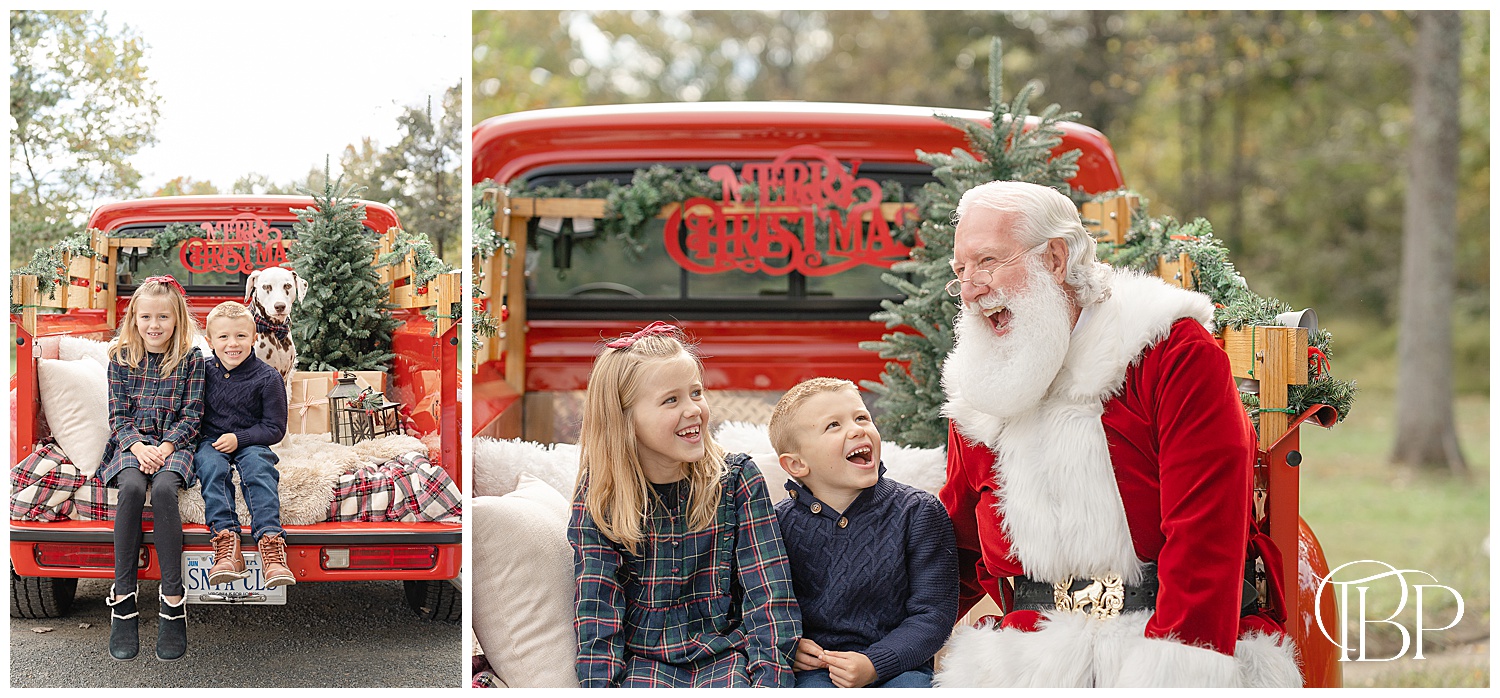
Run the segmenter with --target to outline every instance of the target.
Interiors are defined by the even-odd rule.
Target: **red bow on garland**
[[[154,282],[169,285],[176,289],[179,293],[185,297],[186,293],[181,284],[170,275],[160,275],[146,278],[141,285]]]
[[[628,336],[622,337],[607,343],[606,348],[621,349],[627,348],[643,338],[655,336],[681,334],[681,330],[675,326],[661,321],[657,321]]]

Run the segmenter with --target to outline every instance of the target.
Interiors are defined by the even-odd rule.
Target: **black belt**
[[[1139,584],[1123,584],[1117,575],[1094,578],[1087,577],[1075,579],[1063,590],[1060,585],[1035,580],[1023,575],[1014,577],[1014,605],[1016,610],[1053,611],[1057,610],[1076,611],[1102,617],[1109,617],[1125,611],[1154,610],[1158,585],[1155,562],[1142,564],[1142,578]]]
[[[1066,606],[1060,610],[1088,613],[1101,617],[1108,617],[1120,612],[1155,609],[1158,584],[1156,562],[1145,562],[1141,568],[1142,578],[1139,584],[1114,583],[1119,579],[1085,577],[1073,580],[1062,595]],[[1023,575],[1013,577],[1015,610],[1053,611],[1059,609],[1059,585],[1035,580]],[[1256,612],[1257,596],[1256,587],[1251,580],[1254,574],[1253,565],[1247,565],[1246,578],[1242,586],[1242,616]],[[1114,602],[1113,596],[1118,597],[1118,608]]]

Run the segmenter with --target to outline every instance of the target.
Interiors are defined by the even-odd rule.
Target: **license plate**
[[[209,573],[213,563],[213,553],[209,551],[184,551],[183,580],[186,598],[189,603],[202,604],[265,605],[285,605],[287,595],[287,586],[265,587],[259,556],[257,552],[246,552],[244,556],[247,568],[251,573],[249,577],[229,583],[217,585],[209,585]]]

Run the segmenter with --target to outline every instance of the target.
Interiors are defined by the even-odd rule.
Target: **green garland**
[[[486,180],[472,187],[472,234],[473,254],[486,261],[498,250],[504,249],[507,255],[512,253],[511,243],[503,238],[494,228],[494,221],[497,211],[492,203],[485,201],[484,192],[499,186],[491,180]]]
[[[1279,324],[1275,316],[1292,310],[1291,306],[1279,300],[1255,294],[1229,260],[1227,248],[1214,234],[1208,221],[1200,217],[1185,225],[1170,217],[1151,218],[1147,213],[1148,201],[1140,196],[1140,205],[1133,211],[1131,226],[1122,245],[1099,244],[1098,259],[1114,266],[1154,273],[1161,258],[1174,259],[1185,252],[1195,265],[1194,288],[1211,299],[1216,307],[1214,319],[1216,327],[1237,329],[1247,326],[1274,326]],[[1318,404],[1329,405],[1336,410],[1340,422],[1347,418],[1357,391],[1356,382],[1337,379],[1309,361],[1307,384],[1288,386],[1289,411],[1295,416]],[[1308,345],[1332,360],[1331,333],[1320,329],[1309,334]],[[1247,411],[1254,418],[1261,411],[1255,395],[1243,395]],[[1137,193],[1122,190],[1095,196],[1096,201]]]
[[[482,309],[482,305],[477,297],[479,293],[477,287],[472,289],[471,300],[473,311],[473,323],[471,335],[471,351],[476,352],[480,351],[482,339],[499,336],[500,322],[489,312]]]
[[[451,272],[455,269],[443,261],[439,255],[433,251],[430,240],[424,235],[407,232],[398,228],[391,228],[397,232],[391,251],[377,258],[377,266],[392,266],[404,260],[409,253],[414,253],[411,265],[413,274],[411,284],[418,288],[426,286],[432,280],[443,274]]]
[[[11,276],[31,275],[36,277],[38,292],[43,296],[51,294],[55,286],[65,283],[67,271],[64,267],[64,255],[70,255],[94,258],[98,256],[92,248],[91,243],[92,236],[100,231],[94,229],[76,231],[47,247],[35,251],[30,262],[11,271]],[[20,313],[24,309],[21,303],[11,302],[11,313]]]

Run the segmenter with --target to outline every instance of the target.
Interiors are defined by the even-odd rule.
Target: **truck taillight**
[[[33,551],[38,566],[53,567],[95,568],[114,569],[114,550],[112,545],[97,544],[37,543]],[[138,559],[138,568],[146,568],[149,559],[147,550],[142,547]]]
[[[321,561],[323,569],[379,570],[402,569],[428,569],[433,567],[437,560],[437,546],[426,545],[424,546],[395,546],[336,548],[326,547],[322,549]]]

